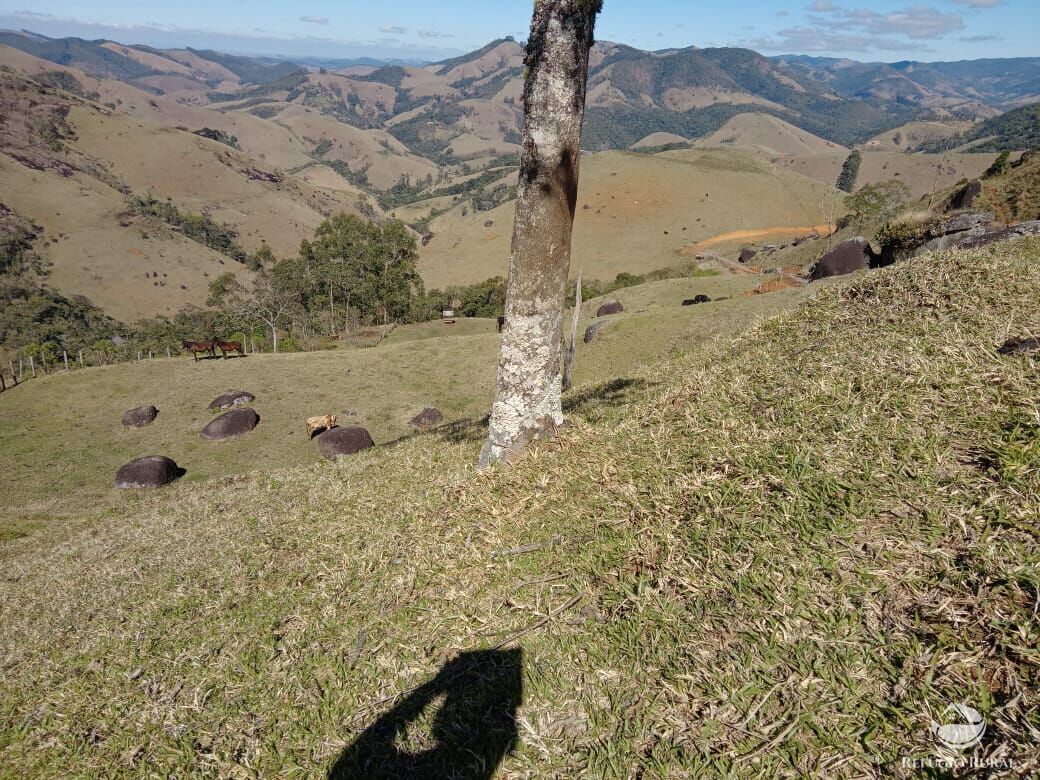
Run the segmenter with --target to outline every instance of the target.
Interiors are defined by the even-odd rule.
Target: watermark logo
[[[948,705],[943,711],[940,717],[941,722],[932,720],[930,730],[937,740],[950,749],[958,751],[963,751],[976,746],[981,742],[986,730],[986,723],[984,717],[974,708],[962,703]]]

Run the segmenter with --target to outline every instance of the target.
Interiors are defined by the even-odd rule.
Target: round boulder
[[[154,405],[147,405],[125,411],[122,416],[122,426],[127,427],[141,428],[150,424],[156,419],[158,411]]]
[[[229,391],[214,399],[208,406],[209,409],[214,410],[218,409],[225,410],[250,403],[255,400],[255,395],[246,391]]]
[[[117,472],[115,483],[115,488],[122,489],[157,488],[172,482],[184,474],[185,470],[181,468],[169,457],[152,455],[135,459],[123,465]]]
[[[343,428],[334,428],[326,431],[315,438],[320,454],[324,457],[331,460],[341,456],[353,455],[374,446],[374,442],[370,434],[365,428],[357,427],[347,427]]]
[[[864,237],[858,236],[840,243],[822,256],[814,267],[810,277],[811,281],[848,274],[871,267],[873,258],[868,241]]]
[[[624,305],[619,301],[614,300],[603,303],[597,310],[596,316],[599,317],[620,313],[624,311]]]
[[[229,411],[215,418],[202,429],[201,436],[207,440],[223,440],[240,436],[253,430],[259,422],[259,415],[252,408],[242,408]]]
[[[584,334],[583,341],[586,345],[592,343],[598,336],[600,331],[607,322],[604,320],[598,320],[598,321],[591,323],[586,329]]]
[[[442,422],[444,418],[443,414],[439,409],[431,407],[426,407],[409,421],[411,426],[415,428],[427,428]]]

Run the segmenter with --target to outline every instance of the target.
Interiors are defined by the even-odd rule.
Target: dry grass
[[[330,769],[345,744],[462,650],[522,647],[523,701],[516,716],[516,745],[498,771],[500,777],[919,776],[903,759],[934,755],[928,712],[964,700],[982,709],[990,725],[976,758],[1015,760],[1017,775],[1040,772],[1036,521],[1040,508],[1036,356],[999,357],[993,348],[1009,335],[1039,334],[1040,242],[1022,241],[980,252],[927,257],[822,289],[797,311],[639,374],[569,396],[573,425],[559,440],[534,448],[514,468],[473,474],[480,428],[452,428],[342,462],[253,475],[215,491],[189,488],[139,497],[121,511],[89,517],[89,529],[59,542],[30,537],[8,547],[1,586],[0,655],[5,691],[0,710],[0,776],[315,777]],[[429,708],[400,737],[406,747],[428,747]],[[484,708],[497,694],[488,675],[464,703]]]

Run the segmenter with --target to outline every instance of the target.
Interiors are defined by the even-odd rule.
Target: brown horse
[[[194,341],[184,340],[182,343],[182,348],[191,352],[196,362],[198,362],[198,353],[209,353],[211,357],[215,357],[215,347],[214,342],[210,340]]]
[[[219,339],[215,339],[215,345],[221,350],[223,359],[226,359],[229,352],[237,351],[240,356],[245,355],[241,342],[235,341],[224,341]]]

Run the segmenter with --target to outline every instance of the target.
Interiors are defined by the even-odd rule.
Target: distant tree
[[[983,176],[990,177],[1002,175],[1008,171],[1010,163],[1010,151],[1002,151],[985,172]]]
[[[909,200],[910,190],[906,183],[891,180],[865,186],[854,194],[846,197],[844,201],[858,229],[872,222],[886,222],[892,219],[898,211]]]
[[[562,422],[561,385],[564,294],[569,274],[571,238],[577,192],[587,75],[595,21],[602,0],[536,0],[525,58],[524,108],[525,118],[519,179],[505,309],[505,321],[497,379],[496,397],[491,412],[488,435],[479,460],[481,467],[500,460],[535,438],[553,430]]]
[[[848,156],[845,161],[836,183],[837,189],[850,193],[854,191],[857,178],[862,160],[862,156],[860,150],[853,150]]]
[[[287,288],[272,273],[260,272],[254,281],[251,289],[245,287],[230,273],[223,274],[211,283],[207,305],[218,307],[228,314],[233,321],[242,324],[251,329],[254,323],[261,322],[270,330],[273,351],[278,352],[278,330],[298,307],[298,299],[294,290]]]

